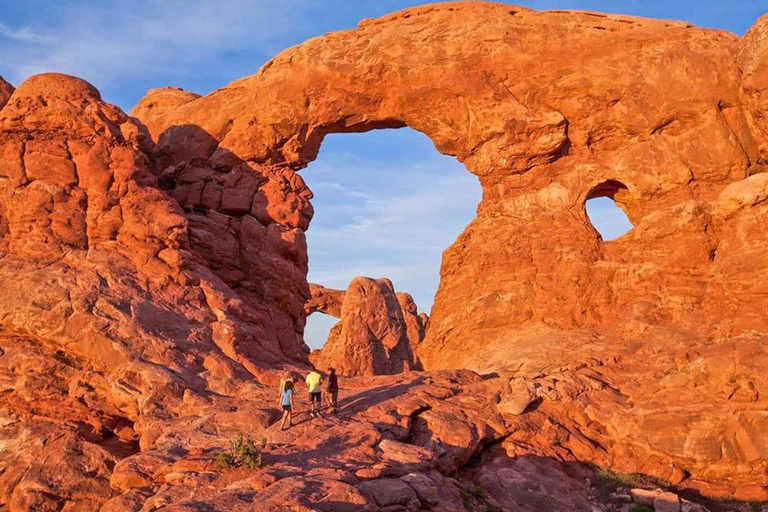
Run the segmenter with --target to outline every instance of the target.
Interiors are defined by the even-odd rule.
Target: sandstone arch
[[[681,220],[675,209],[691,211],[679,237],[697,239],[686,269],[708,264],[713,238],[700,208],[730,182],[757,171],[757,143],[742,110],[737,36],[698,29],[679,22],[656,23],[632,18],[518,10],[512,16],[505,7],[468,3],[457,6],[428,6],[365,23],[358,30],[330,35],[284,52],[265,65],[256,75],[157,115],[143,108],[155,98],[152,93],[133,111],[159,139],[159,147],[169,151],[169,161],[188,159],[194,151],[169,126],[189,124],[201,127],[215,139],[217,147],[201,146],[197,154],[224,168],[245,164],[268,181],[257,194],[268,212],[264,219],[290,229],[305,229],[311,217],[310,199],[296,170],[306,165],[327,133],[406,125],[427,135],[441,153],[454,155],[479,178],[485,194],[476,218],[445,255],[432,326],[422,357],[429,367],[452,365],[463,339],[475,339],[479,345],[500,343],[504,353],[508,330],[606,329],[603,318],[633,318],[624,305],[604,301],[615,285],[611,276],[594,277],[596,261],[633,259],[630,245],[651,234],[646,228],[623,244],[626,255],[600,253],[588,222],[578,212],[583,191],[606,179],[619,179],[632,190],[632,200],[622,204],[636,226],[643,219],[668,215]],[[686,74],[671,80],[649,56],[662,52],[666,64]],[[574,48],[569,63],[551,60],[563,47]],[[465,45],[465,31],[483,32],[485,38]],[[724,78],[716,84],[695,85],[715,74]],[[674,257],[661,249],[659,263]],[[708,328],[701,324],[694,330],[705,336]],[[622,70],[609,76],[603,72],[608,67]],[[548,241],[536,240],[541,232],[548,233]],[[584,313],[607,307],[602,315]],[[429,19],[431,29],[423,30],[423,19]],[[650,289],[635,298],[655,294]]]
[[[311,299],[306,303],[307,317],[304,339],[313,350],[309,358],[321,370],[333,366],[344,375],[363,374],[389,374],[419,367],[411,353],[424,340],[426,313],[418,314],[416,302],[428,313],[438,282],[442,249],[451,244],[474,214],[481,190],[477,179],[458,161],[435,151],[431,140],[409,128],[384,130],[377,129],[359,135],[337,134],[323,141],[320,157],[299,173],[314,193],[312,200],[315,215],[306,234],[310,266],[309,279],[323,283],[326,275],[342,290],[330,290],[310,283]],[[327,316],[310,316],[318,308],[340,321],[337,329]],[[398,288],[397,294],[388,279],[364,279],[358,276],[390,276]],[[346,297],[345,313],[342,318],[341,298]],[[401,338],[407,341],[401,344],[392,341]],[[404,292],[413,289],[414,297]]]

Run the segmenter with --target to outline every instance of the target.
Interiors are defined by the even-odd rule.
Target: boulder
[[[425,326],[410,295],[402,293],[396,293],[392,284],[388,279],[374,279],[363,277],[355,277],[345,292],[312,285],[313,298],[305,306],[308,312],[319,311],[340,317],[340,321],[330,329],[327,341],[321,350],[313,353],[312,363],[324,371],[333,366],[341,376],[394,374],[418,368],[412,349],[418,346],[425,334]]]

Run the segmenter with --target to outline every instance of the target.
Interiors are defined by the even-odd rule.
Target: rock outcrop
[[[13,86],[9,83],[5,81],[1,76],[0,79],[0,110],[5,105],[12,94],[14,90]]]
[[[341,318],[342,305],[345,294],[345,290],[340,290],[330,289],[316,284],[310,283],[310,298],[305,305],[305,313],[309,315],[316,312],[320,312],[336,318]]]
[[[141,128],[115,107],[102,102],[96,89],[82,80],[51,73],[30,78],[15,90],[0,113],[0,283],[0,372],[3,396],[0,406],[0,504],[15,510],[44,510],[57,504],[91,511],[114,493],[109,483],[111,469],[118,460],[139,450],[140,440],[157,420],[194,412],[212,392],[230,395],[255,377],[270,382],[287,363],[306,361],[306,353],[281,344],[266,306],[257,302],[250,305],[199,261],[190,244],[188,226],[180,208],[159,189],[143,147],[148,143]]]
[[[340,375],[350,376],[365,375],[387,375],[420,368],[413,354],[425,336],[428,318],[424,313],[420,315],[410,294],[395,291],[390,280],[356,277],[350,283],[346,291],[328,289],[317,285],[310,285],[312,297],[305,307],[308,313],[318,311],[340,319],[331,329],[326,342],[322,349],[314,351],[310,356],[312,363],[319,369],[335,368]]]
[[[323,510],[462,510],[469,501],[479,506],[557,510],[565,502],[598,507],[585,482],[595,474],[584,463],[654,476],[705,494],[766,501],[768,368],[768,185],[768,17],[761,18],[744,38],[679,22],[561,11],[537,12],[509,5],[462,2],[419,7],[361,23],[357,29],[316,38],[281,53],[255,73],[203,97],[175,89],[152,90],[129,116],[102,101],[93,86],[66,75],[36,75],[14,89],[0,81],[0,507],[12,510],[247,510],[313,507]],[[438,151],[460,159],[484,187],[477,217],[444,253],[440,283],[425,339],[415,353],[428,372],[342,380],[344,418],[321,418],[284,433],[276,430],[275,384],[281,372],[307,370],[309,353],[302,339],[308,299],[306,231],[312,217],[312,195],[298,172],[316,157],[325,134],[406,126],[428,135]],[[224,472],[212,461],[237,431],[268,439],[264,468],[253,472]],[[603,243],[583,210],[586,199],[611,196],[635,225],[629,234]],[[396,310],[413,311],[401,296]],[[488,489],[473,496],[469,484]],[[407,337],[422,324],[405,325]]]

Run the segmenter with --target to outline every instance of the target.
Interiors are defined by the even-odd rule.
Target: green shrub
[[[231,440],[229,450],[221,452],[217,456],[217,461],[220,466],[225,469],[238,468],[254,469],[262,465],[262,458],[261,451],[250,437],[245,437],[240,432],[236,437]],[[266,438],[262,438],[261,444],[262,448],[266,446]]]
[[[636,506],[632,508],[632,512],[654,512],[654,508],[650,506],[646,505],[636,505]]]
[[[471,509],[474,501],[470,493],[463,489],[460,489],[460,495],[462,503],[466,511],[472,510]]]
[[[602,494],[608,494],[616,492],[622,488],[629,488],[641,486],[636,476],[631,474],[616,472],[607,468],[602,468],[597,473],[593,484]]]

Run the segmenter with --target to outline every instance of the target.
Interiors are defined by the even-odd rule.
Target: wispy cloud
[[[306,18],[305,0],[278,2],[240,0],[183,2],[154,0],[142,2],[107,1],[95,3],[82,0],[56,4],[29,24],[17,25],[5,20],[0,26],[0,53],[4,56],[0,72],[13,82],[18,83],[33,74],[54,71],[75,75],[90,81],[100,88],[108,88],[127,80],[144,80],[153,74],[164,79],[152,85],[175,85],[177,82],[166,83],[169,77],[185,78],[210,72],[237,51],[249,52],[253,67],[249,72],[254,72],[263,61],[282,48],[281,41],[298,25],[302,25]]]
[[[29,27],[25,26],[15,29],[10,28],[7,24],[0,22],[0,37],[21,43],[30,43],[38,45],[46,45],[51,43],[51,39],[35,32]]]
[[[365,243],[369,248],[388,248],[406,251],[440,251],[445,248],[447,231],[451,241],[460,233],[456,229],[456,220],[461,219],[466,224],[472,217],[479,198],[477,180],[465,171],[459,171],[466,175],[448,176],[438,180],[428,173],[419,174],[406,168],[412,187],[407,189],[396,187],[380,188],[378,196],[364,191],[357,194],[348,191],[340,192],[341,197],[329,205],[332,215],[325,220],[321,211],[311,229],[309,236],[318,244],[335,246],[349,242]],[[316,203],[318,209],[326,207],[319,192]],[[359,198],[364,200],[355,202],[345,200],[341,198]],[[333,218],[342,215],[346,218]]]
[[[327,137],[318,157],[302,174],[314,193],[315,216],[307,233],[310,261],[310,281],[344,290],[354,276],[386,277],[392,280],[397,290],[412,293],[420,310],[429,311],[437,288],[443,249],[449,247],[473,217],[482,193],[478,180],[453,158],[439,154],[428,139],[412,129],[374,131],[366,134],[346,134]]]

